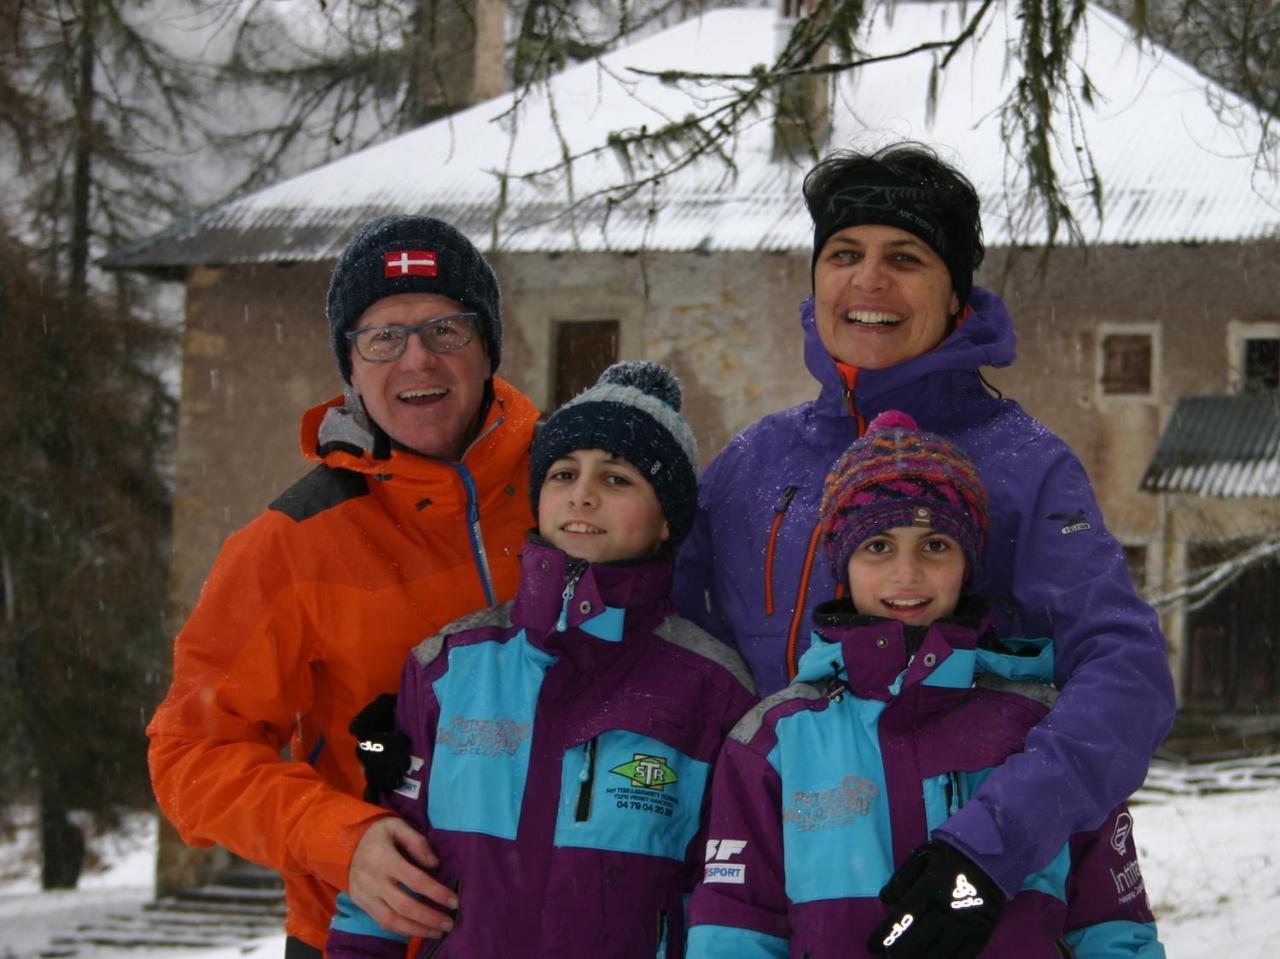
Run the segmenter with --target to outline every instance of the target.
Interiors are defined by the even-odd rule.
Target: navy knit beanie
[[[379,299],[401,293],[433,293],[454,299],[479,316],[479,331],[487,346],[491,372],[496,370],[500,361],[502,333],[500,295],[495,273],[474,245],[453,226],[431,217],[398,215],[379,218],[358,231],[340,256],[332,275],[327,301],[332,345],[343,379],[351,383],[350,345],[344,334],[352,329],[365,310]]]
[[[603,372],[596,384],[575,397],[550,416],[535,437],[531,457],[531,498],[536,517],[541,489],[549,469],[556,460],[576,450],[599,449],[626,459],[647,478],[654,490],[669,528],[669,547],[675,548],[690,531],[696,506],[698,449],[692,430],[680,412],[683,397],[677,378],[665,366],[645,360],[616,363]]]

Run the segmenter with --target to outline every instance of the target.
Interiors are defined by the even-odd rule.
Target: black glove
[[[933,841],[915,850],[899,868],[880,892],[880,899],[890,906],[887,918],[867,941],[870,953],[901,959],[971,959],[979,954],[987,942],[1007,899],[1001,889],[969,858],[945,843]]]
[[[396,728],[395,715],[397,698],[395,694],[383,693],[366,706],[353,718],[348,728],[357,740],[356,756],[362,765],[366,780],[364,800],[377,803],[383,794],[399,787],[411,764],[410,739]]]

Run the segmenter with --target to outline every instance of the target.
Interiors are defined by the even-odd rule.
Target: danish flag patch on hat
[[[392,278],[413,275],[432,277],[437,276],[437,255],[435,251],[409,250],[395,251],[384,254],[385,278]]]

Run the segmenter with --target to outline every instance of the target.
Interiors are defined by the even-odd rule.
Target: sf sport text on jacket
[[[397,449],[379,459],[342,439],[339,401],[309,410],[302,422],[303,453],[321,464],[224,545],[175,647],[175,682],[149,725],[151,778],[159,806],[188,844],[219,844],[240,856],[281,870],[286,884],[288,934],[322,947],[338,890],[346,887],[351,856],[366,827],[387,812],[360,799],[364,782],[347,726],[356,711],[380,693],[395,690],[406,656],[421,638],[464,613],[513,596],[518,580],[518,552],[531,522],[528,488],[529,449],[538,412],[520,392],[495,377],[494,396],[482,428],[459,462],[432,459]],[[280,759],[286,745],[293,762]]]

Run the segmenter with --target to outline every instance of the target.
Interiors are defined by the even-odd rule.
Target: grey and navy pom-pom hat
[[[671,533],[667,546],[674,549],[690,531],[696,506],[698,449],[691,427],[680,413],[683,397],[678,380],[668,368],[646,360],[615,363],[603,372],[595,385],[578,395],[552,414],[536,435],[531,454],[531,497],[536,517],[541,489],[550,466],[558,459],[577,450],[599,449],[624,458],[646,477],[653,488]]]
[[[383,297],[404,293],[430,293],[451,297],[479,316],[479,332],[487,346],[491,372],[496,370],[500,360],[502,333],[500,292],[494,271],[473,244],[450,224],[427,216],[396,215],[379,218],[357,232],[339,258],[332,275],[326,303],[332,344],[344,381],[351,382],[350,345],[344,336],[369,306]]]

